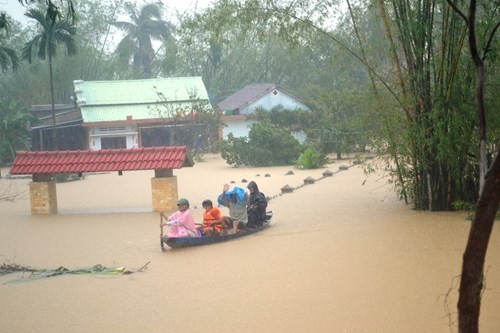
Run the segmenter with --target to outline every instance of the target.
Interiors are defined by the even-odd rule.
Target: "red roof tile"
[[[16,157],[10,171],[11,174],[43,174],[66,173],[115,171],[149,170],[158,169],[178,169],[184,167],[190,167],[194,165],[186,146],[176,146],[172,147],[156,147],[125,149],[110,149],[93,151],[89,150],[65,151],[53,151],[17,152]]]

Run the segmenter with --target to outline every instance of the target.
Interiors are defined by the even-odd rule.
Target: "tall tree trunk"
[[[465,16],[451,0],[446,0],[449,4],[464,20],[468,28],[470,53],[476,69],[476,112],[478,120],[478,127],[480,146],[480,179],[479,198],[463,258],[461,280],[459,290],[458,311],[459,333],[479,333],[479,318],[484,277],[484,264],[489,241],[500,200],[500,149],[496,151],[495,159],[491,168],[487,173],[486,144],[486,136],[487,130],[484,103],[484,59],[479,55],[475,33],[477,0],[470,0],[468,16]],[[494,34],[500,25],[498,22],[491,34],[489,41],[484,49],[488,51]]]
[[[52,121],[53,125],[52,132],[52,137],[53,141],[52,150],[58,150],[57,140],[56,125],[56,119],[55,100],[54,95],[53,74],[52,57],[49,53],[49,65],[50,87],[51,95],[52,117]]]
[[[463,256],[463,260],[461,278],[459,290],[458,311],[458,317],[459,333],[475,333],[479,332],[479,319],[481,300],[481,295],[483,287],[484,275],[483,276],[485,258],[491,233],[499,205],[500,197],[500,150],[497,151],[495,161],[485,177],[484,187],[477,205],[474,218],[470,230],[466,248]]]
[[[470,51],[476,70],[476,108],[478,120],[480,148],[480,164],[479,168],[480,178],[480,185],[479,192],[480,196],[484,187],[485,175],[487,170],[486,145],[486,121],[484,107],[484,64],[478,52],[475,32],[476,10],[476,0],[471,0],[470,4],[468,17],[469,39],[469,45]]]

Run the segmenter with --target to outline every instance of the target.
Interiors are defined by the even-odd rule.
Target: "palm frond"
[[[0,16],[0,31],[3,30],[5,31],[7,37],[8,35],[9,37],[10,29],[10,23],[5,13],[1,13]]]
[[[122,30],[127,31],[125,32],[130,33],[136,30],[136,26],[133,24],[129,22],[121,21],[115,21],[117,22],[112,22],[111,24]]]
[[[38,45],[40,36],[35,36],[33,39],[26,43],[24,47],[21,49],[22,55],[22,60],[26,60],[30,63],[32,63],[32,56],[34,51]]]
[[[48,30],[50,26],[50,24],[47,20],[44,13],[41,11],[37,9],[29,9],[25,14],[26,17],[33,19],[39,23],[42,26],[43,30]]]
[[[1,67],[3,71],[7,70],[10,64],[13,70],[17,70],[20,64],[20,61],[18,56],[15,50],[11,48],[4,46],[0,46],[0,67]]]

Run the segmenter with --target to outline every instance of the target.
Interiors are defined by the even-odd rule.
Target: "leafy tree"
[[[9,35],[10,24],[6,16],[3,12],[0,16],[0,66],[2,71],[6,71],[10,66],[15,71],[18,67],[20,62],[18,57],[16,51],[7,45],[6,40]]]
[[[35,122],[36,118],[25,108],[19,104],[14,100],[4,99],[0,99],[0,168],[5,163],[13,160],[16,149],[20,148],[29,149],[29,139],[30,137],[29,124]]]
[[[132,64],[135,69],[142,69],[145,77],[152,77],[152,63],[155,56],[155,51],[153,48],[152,39],[157,39],[162,41],[166,41],[170,37],[173,25],[161,19],[161,13],[158,4],[150,3],[142,6],[139,12],[130,4],[126,5],[126,10],[128,11],[131,22],[123,21],[117,21],[112,24],[125,31],[126,35],[117,46],[117,50],[123,62],[127,64],[132,57]]]
[[[116,30],[112,25],[123,12],[124,0],[116,0],[100,2],[89,0],[79,0],[75,5],[75,9],[78,13],[79,20],[77,24],[79,33],[74,37],[78,46],[78,54],[73,57],[67,57],[59,59],[58,68],[62,73],[66,73],[62,77],[71,77],[67,85],[71,88],[70,92],[72,92],[73,85],[72,81],[75,79],[90,80],[108,80],[115,79],[120,71],[118,67],[118,59],[113,52],[113,47]]]
[[[162,92],[156,91],[158,98],[158,103],[150,108],[150,113],[156,118],[162,119],[162,125],[141,131],[143,145],[185,145],[189,147],[191,151],[191,155],[195,157],[204,151],[216,149],[221,114],[214,111],[208,100],[199,98],[198,91],[188,91],[189,96],[188,100],[179,105],[179,101],[170,101]]]
[[[419,2],[393,0],[389,3],[382,1],[376,2],[380,15],[380,20],[390,47],[387,50],[391,60],[392,76],[395,105],[386,109],[387,101],[380,96],[376,105],[384,128],[385,136],[381,131],[379,141],[387,147],[383,152],[389,153],[393,160],[388,165],[396,165],[398,178],[396,183],[414,200],[417,209],[440,210],[453,209],[453,201],[476,201],[477,195],[470,196],[479,187],[480,177],[473,169],[478,160],[475,146],[477,142],[473,135],[475,128],[475,122],[470,100],[465,96],[470,95],[474,87],[470,84],[473,73],[471,62],[464,58],[465,30],[458,23],[459,16],[452,13],[446,5],[441,2],[430,0]],[[485,9],[482,19],[484,25],[491,21]],[[378,93],[378,87],[372,82],[374,94]],[[392,117],[396,109],[399,117]],[[358,38],[363,46],[363,39]]]
[[[230,132],[227,139],[222,141],[221,146],[221,156],[228,164],[236,166],[246,165],[249,166],[264,166],[293,165],[301,153],[301,144],[285,129],[279,128],[267,122],[252,124],[248,137],[235,138]]]
[[[38,3],[42,3],[44,2],[47,8],[46,11],[46,16],[47,20],[54,22],[62,18],[63,14],[56,5],[57,1],[58,2],[66,6],[66,18],[73,23],[76,23],[77,15],[74,6],[73,0],[62,0],[56,1],[50,0],[18,0],[20,4],[24,6],[28,6],[32,4]]]
[[[115,0],[103,2],[97,2],[89,0],[80,0],[74,4],[79,18],[77,24],[78,34],[74,36],[78,53],[71,57],[58,56],[53,59],[54,100],[56,104],[70,103],[74,87],[73,83],[74,79],[93,80],[108,80],[115,79],[120,72],[116,55],[113,51],[113,37],[115,28],[110,24],[122,14],[122,4],[124,0]],[[18,100],[25,105],[50,104],[51,95],[50,85],[46,83],[49,74],[49,70],[45,63],[34,59],[32,63],[23,62],[16,72],[8,72],[0,77],[0,95],[12,97]],[[36,30],[31,23],[12,21],[12,25],[10,43],[14,49],[21,49],[31,38]],[[117,7],[112,7],[113,3]]]
[[[232,2],[219,2],[205,12],[196,14],[182,21],[180,28],[176,32],[178,36],[178,70],[195,75],[201,75],[209,91],[220,99],[224,98],[246,84],[258,82],[278,82],[282,84],[287,84],[291,74],[290,68],[299,68],[296,63],[300,59],[295,49],[280,39],[275,29],[268,24],[258,25],[247,24],[239,19],[232,19],[239,15],[235,12],[237,5]],[[289,80],[294,85],[287,85],[293,89],[297,81]]]
[[[38,22],[41,28],[40,32],[22,48],[22,57],[31,64],[34,53],[39,59],[44,60],[48,58],[50,80],[53,126],[53,148],[57,149],[56,117],[54,95],[53,64],[53,59],[57,53],[57,48],[58,44],[63,44],[70,56],[77,53],[74,36],[76,33],[76,27],[72,25],[69,21],[57,19],[53,20],[48,18],[42,11],[35,9],[31,9],[24,15]]]
[[[255,111],[256,119],[261,122],[268,122],[272,124],[277,127],[286,129],[289,131],[294,131],[302,128],[301,126],[309,123],[310,119],[310,113],[306,111],[298,110],[289,110],[284,108],[280,105],[274,107],[270,110],[267,110],[262,107],[257,108]]]

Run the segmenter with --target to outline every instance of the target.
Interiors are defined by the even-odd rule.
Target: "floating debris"
[[[271,177],[271,175],[269,174],[265,174],[265,177]]]
[[[260,174],[256,174],[255,177],[260,177]]]
[[[28,277],[21,277],[10,282],[24,282],[38,279],[70,274],[106,274],[110,275],[127,274],[131,274],[135,272],[141,272],[146,269],[150,262],[148,262],[136,271],[126,271],[124,267],[107,267],[100,264],[95,265],[89,268],[82,268],[70,270],[62,266],[55,269],[40,269],[8,263],[9,264],[3,263],[0,267],[0,275],[4,275],[16,273],[30,273]]]
[[[294,172],[291,170],[289,170],[289,171],[284,174],[286,175],[294,175]]]
[[[236,182],[233,180],[229,182],[232,184],[234,184]]]
[[[33,268],[26,266],[22,266],[15,264],[7,264],[3,263],[0,267],[0,276],[9,274],[17,272],[36,272],[37,270]]]
[[[242,179],[241,182],[242,183],[247,183],[247,180],[246,179]]]
[[[345,164],[341,164],[339,167],[339,170],[344,171],[349,169],[349,166]]]

